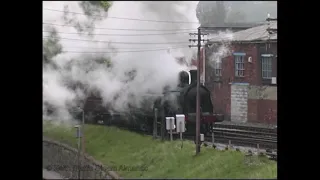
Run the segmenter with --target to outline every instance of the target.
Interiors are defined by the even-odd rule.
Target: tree
[[[239,11],[237,12],[230,12],[226,20],[227,22],[232,23],[237,23],[246,22],[246,14],[243,12]]]
[[[226,16],[226,10],[224,4],[224,2],[222,1],[217,1],[216,4],[216,10],[214,14],[214,18],[215,16],[216,18],[214,21],[214,23],[219,24],[224,24]]]
[[[269,12],[272,17],[277,17],[277,1],[200,1],[197,6],[196,10],[196,14],[199,21],[201,25],[216,25],[218,26],[225,23],[251,23],[265,21]]]
[[[74,16],[73,16],[69,13],[69,9],[68,6],[64,6],[64,11],[63,18],[66,24],[68,24],[73,25],[76,30],[81,33],[86,32],[90,35],[93,31],[95,22],[98,21],[102,20],[107,17],[106,13],[107,13],[109,9],[112,5],[112,1],[81,1],[80,0],[79,5],[83,11],[83,13],[87,16],[88,20],[86,21],[81,22]]]
[[[102,12],[108,12],[108,10],[111,6],[111,2],[109,1],[82,1],[80,2],[79,3],[80,7],[82,8],[84,12],[87,16],[91,16],[98,12],[104,11]]]
[[[64,9],[65,13],[63,14],[63,18],[66,24],[72,24],[79,32],[83,32],[87,30],[90,33],[94,28],[94,22],[97,20],[102,20],[103,18],[102,14],[108,12],[108,11],[112,4],[112,1],[82,1],[78,3],[82,9],[84,14],[90,19],[86,22],[78,22],[74,16],[69,17],[69,13],[68,6],[65,6]],[[43,64],[48,64],[49,63],[53,65],[52,58],[56,56],[61,53],[63,49],[60,43],[60,39],[57,30],[52,26],[46,26],[47,31],[50,32],[47,38],[43,39]],[[97,63],[105,63],[108,67],[112,66],[110,60],[107,58],[103,60],[103,58],[97,58]]]
[[[227,17],[226,22],[241,22],[248,23],[261,22],[266,20],[268,12],[269,13],[274,17],[277,17],[277,2],[275,1],[235,1],[233,2],[229,2],[227,6],[231,10],[227,13]]]
[[[94,59],[95,62],[99,64],[102,64],[109,68],[112,67],[112,63],[110,59],[111,58],[105,57],[98,57]]]
[[[51,26],[49,26],[46,28],[50,30],[49,36],[47,39],[43,39],[43,63],[45,64],[52,63],[52,58],[61,53],[62,53],[62,46],[59,42],[59,37],[57,32],[55,28]]]
[[[224,23],[226,16],[226,10],[223,1],[200,1],[197,6],[196,10],[196,14],[199,21],[201,25],[220,25]]]

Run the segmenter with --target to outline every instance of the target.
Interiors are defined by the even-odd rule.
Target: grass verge
[[[143,170],[138,169],[134,170],[116,171],[121,176],[127,178],[277,178],[277,166],[276,162],[268,160],[267,158],[254,156],[250,157],[245,156],[243,153],[234,151],[221,151],[206,147],[202,147],[200,155],[194,157],[195,151],[195,146],[193,142],[188,141],[184,141],[182,149],[181,146],[181,141],[165,142],[158,140],[153,140],[151,136],[146,136],[112,127],[88,125],[85,126],[85,138],[86,142],[85,147],[87,153],[107,166],[116,167],[123,165],[127,167],[135,167],[142,166],[147,168]],[[71,127],[56,126],[46,123],[43,125],[43,135],[67,144],[76,147],[75,128]]]

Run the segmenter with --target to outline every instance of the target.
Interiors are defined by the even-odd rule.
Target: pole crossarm
[[[196,88],[197,92],[196,99],[197,99],[196,104],[196,154],[199,154],[200,152],[200,92],[199,94],[200,86],[200,61],[201,47],[203,47],[206,45],[201,45],[201,42],[205,42],[209,40],[205,39],[201,39],[201,36],[208,35],[208,33],[201,33],[201,28],[198,28],[198,33],[191,33],[189,34],[190,36],[195,35],[197,36],[197,39],[193,39],[191,38],[190,37],[189,42],[198,42],[197,45],[189,45],[190,49],[192,47],[196,47],[198,48],[197,57],[197,84]]]

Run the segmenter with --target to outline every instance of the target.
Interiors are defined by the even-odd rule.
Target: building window
[[[220,61],[216,61],[215,64],[215,70],[214,68],[215,72],[215,76],[217,77],[221,77],[222,75],[222,64],[221,59]]]
[[[262,54],[261,57],[261,64],[262,78],[265,79],[271,79],[272,77],[272,59],[273,55],[271,54]]]
[[[235,65],[235,76],[238,77],[244,77],[244,63],[245,53],[234,53]]]

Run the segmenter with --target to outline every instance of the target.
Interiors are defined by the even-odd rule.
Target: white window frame
[[[261,75],[262,79],[272,79],[272,66],[273,54],[261,54]]]
[[[235,72],[235,76],[238,77],[244,77],[245,71],[245,63],[244,59],[245,61],[245,55],[247,54],[243,53],[233,53],[234,57],[234,61],[235,69],[234,67]]]
[[[215,68],[214,69],[216,78],[217,77],[221,77],[222,75],[222,64],[221,60],[217,60],[219,61],[215,61],[215,67],[214,65]]]

